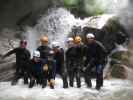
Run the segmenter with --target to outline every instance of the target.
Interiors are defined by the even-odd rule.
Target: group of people
[[[74,85],[74,78],[76,78],[77,87],[80,88],[81,86],[81,77],[84,77],[86,85],[90,88],[92,87],[91,78],[91,73],[93,68],[95,68],[96,82],[96,89],[99,90],[103,85],[103,70],[106,63],[107,52],[104,46],[99,42],[95,39],[95,35],[91,33],[86,34],[87,43],[85,44],[82,43],[82,38],[79,36],[72,37],[68,37],[66,42],[67,46],[67,49],[65,49],[61,48],[60,43],[56,41],[52,42],[52,46],[51,48],[48,44],[49,41],[47,36],[42,36],[40,40],[41,44],[33,53],[33,56],[31,60],[31,55],[29,51],[26,47],[27,47],[27,41],[25,40],[21,40],[20,42],[20,46],[10,51],[4,55],[3,54],[3,58],[15,53],[16,55],[16,71],[13,79],[11,84],[13,85],[17,84],[18,80],[23,77],[24,83],[24,84],[28,84],[29,88],[31,88],[36,84],[40,84],[44,89],[48,84],[52,90],[53,89],[54,89],[55,82],[55,78],[57,74],[60,75],[63,81],[63,88],[73,87]]]

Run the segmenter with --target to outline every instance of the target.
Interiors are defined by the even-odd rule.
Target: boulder
[[[0,82],[3,81],[9,81],[14,77],[15,69],[15,62],[5,62],[1,64],[0,65]]]
[[[111,69],[110,76],[111,74],[111,77],[124,79],[128,78],[128,73],[127,69],[128,67],[124,65],[120,64],[114,64]]]
[[[116,51],[118,52],[114,52],[111,56],[111,60],[112,59],[111,63],[121,63],[128,66],[129,64],[129,56],[130,56],[128,51]]]

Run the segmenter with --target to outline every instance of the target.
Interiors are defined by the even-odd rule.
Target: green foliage
[[[80,0],[64,0],[64,2],[65,6],[69,6],[67,7],[73,6],[77,6],[79,1]]]
[[[87,16],[90,16],[102,14],[104,13],[104,9],[102,7],[99,3],[98,0],[64,0],[64,4],[66,8],[67,8],[73,13],[78,16],[85,16],[83,17]]]
[[[100,6],[98,2],[96,1],[98,0],[84,0],[84,9],[85,13],[91,16],[92,15],[98,15],[104,13],[103,8],[102,10],[102,6]]]

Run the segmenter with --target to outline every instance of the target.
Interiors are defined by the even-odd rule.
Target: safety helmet
[[[55,41],[53,42],[52,43],[52,48],[59,48],[60,47],[59,42]]]
[[[40,52],[37,50],[36,49],[33,53],[33,57],[40,57]]]
[[[67,42],[69,42],[74,41],[72,37],[69,37],[67,40]]]
[[[49,51],[49,56],[50,56],[54,55],[54,51],[52,50]]]
[[[81,38],[80,36],[76,36],[75,39],[75,43],[80,43],[82,39]]]
[[[95,38],[94,34],[90,33],[89,32],[86,36],[87,39],[94,39]]]
[[[42,36],[40,39],[41,42],[43,43],[47,43],[48,41],[48,37],[46,36]]]
[[[67,42],[73,42],[75,40],[71,37],[69,37],[68,39],[67,37]]]

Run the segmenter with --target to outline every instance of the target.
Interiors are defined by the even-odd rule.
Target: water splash
[[[102,9],[104,9],[106,13],[114,13],[112,14],[117,13],[122,9],[126,7],[127,7],[128,3],[128,0],[97,0],[95,1],[99,4],[101,4]]]
[[[129,49],[125,46],[121,45],[116,45],[116,47],[113,51],[112,49],[111,55],[112,54],[116,52],[123,51],[127,52],[128,50]]]
[[[83,27],[88,26],[86,27],[91,27],[100,29],[105,25],[109,18],[114,17],[112,16],[116,16],[112,14],[102,14],[104,15],[95,16],[91,16],[93,17],[86,18],[83,20],[82,20],[80,25]]]
[[[133,95],[132,94],[133,91],[132,82],[127,80],[118,80],[114,79],[110,80],[106,80],[104,81],[104,85],[99,92],[95,89],[95,80],[92,80],[93,85],[92,88],[87,88],[83,80],[82,82],[82,86],[80,89],[75,87],[71,87],[67,89],[63,89],[62,86],[62,81],[60,78],[56,78],[55,80],[56,84],[55,85],[55,89],[53,90],[48,87],[50,86],[48,86],[44,89],[40,88],[42,87],[38,85],[35,86],[31,89],[28,88],[27,85],[23,85],[23,81],[21,79],[19,82],[16,86],[12,86],[11,87],[10,82],[1,82],[0,85],[0,99],[3,100],[39,100],[52,100],[50,99],[59,100],[125,100],[125,98],[129,100],[132,100]],[[18,91],[20,92],[15,92]]]
[[[73,26],[81,26],[81,28],[85,27],[85,26],[97,28],[101,28],[112,15],[104,15],[91,17],[83,19],[77,18],[75,18],[73,14],[72,14],[67,10],[64,8],[52,8],[54,9],[50,9],[47,14],[43,15],[42,16],[38,21],[38,22],[39,23],[32,28],[28,27],[26,32],[27,36],[26,36],[28,40],[29,44],[29,48],[32,52],[39,44],[39,38],[43,35],[47,35],[49,38],[49,43],[51,43],[53,41],[58,41],[62,47],[64,47],[64,43],[66,39],[66,38],[71,31]]]
[[[75,20],[76,22],[74,15],[73,16],[70,12],[63,8],[59,8],[57,9],[50,9],[46,15],[42,15],[42,17],[38,20],[38,24],[34,27],[32,28],[28,28],[26,32],[27,32],[27,36],[26,36],[28,40],[29,44],[29,46],[30,50],[34,50],[37,46],[39,38],[43,35],[47,35],[49,38],[49,43],[53,42],[51,41],[56,41],[61,42],[59,43],[63,46],[65,38],[66,38],[67,34],[71,31],[71,27],[76,23]]]

